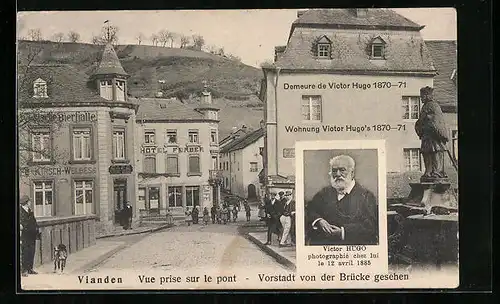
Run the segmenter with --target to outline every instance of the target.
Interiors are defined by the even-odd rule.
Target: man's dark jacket
[[[23,241],[32,241],[37,239],[39,235],[39,228],[33,212],[30,208],[30,212],[28,212],[22,207],[20,207],[20,223],[23,227],[22,234],[21,232],[21,237]]]
[[[342,245],[346,244],[357,245],[374,245],[378,244],[378,208],[377,201],[373,193],[356,183],[350,193],[345,195],[339,202],[336,190],[331,186],[326,187],[319,191],[307,205],[305,222],[306,226],[306,240],[308,239],[310,245]],[[331,224],[340,227],[344,227],[345,236],[344,240],[333,238],[325,233],[315,224],[318,229],[313,229],[312,224],[317,218],[322,218]]]

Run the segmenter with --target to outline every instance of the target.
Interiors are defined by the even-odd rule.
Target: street
[[[198,268],[209,266],[229,268],[262,267],[271,272],[286,269],[244,237],[238,233],[238,228],[246,223],[244,212],[240,212],[236,223],[220,224],[210,224],[206,226],[199,224],[188,226],[183,222],[178,226],[144,236],[141,240],[137,241],[137,236],[126,236],[117,238],[131,244],[89,271],[94,271],[102,269],[159,270]],[[256,210],[252,215],[252,221],[256,223]]]

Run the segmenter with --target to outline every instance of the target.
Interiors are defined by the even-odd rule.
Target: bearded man
[[[339,155],[331,159],[329,163],[329,173],[331,185],[320,190],[307,205],[305,214],[306,240],[306,245],[378,245],[378,211],[377,201],[373,193],[361,186],[355,179],[355,161],[348,155]]]

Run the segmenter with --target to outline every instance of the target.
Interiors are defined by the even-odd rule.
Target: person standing
[[[199,216],[199,211],[198,206],[195,206],[193,209],[192,214],[192,218],[193,224],[198,224]]]
[[[282,213],[282,209],[281,204],[282,206],[281,198],[285,192],[281,191],[274,196],[270,203],[266,204],[266,217],[268,218],[268,222],[267,241],[265,245],[272,245],[272,234],[275,233],[278,235],[278,240],[282,239],[281,238],[281,225],[279,219]]]
[[[211,216],[212,224],[215,224],[216,222],[216,216],[217,210],[217,206],[213,205],[211,208]]]
[[[122,211],[124,221],[123,226],[124,229],[127,230],[131,228],[132,220],[132,208],[129,203],[130,202],[126,202],[124,206],[123,213]]]
[[[251,210],[249,205],[248,202],[245,202],[244,209],[245,207],[246,220],[249,221],[250,221],[251,214]]]
[[[173,218],[172,213],[169,207],[168,209],[167,207],[166,212],[166,221],[168,225],[173,224]]]
[[[204,207],[203,214],[203,219],[204,225],[208,225],[210,219],[209,214],[208,208],[206,207]]]
[[[23,195],[20,200],[20,210],[21,252],[22,261],[21,262],[21,268],[22,276],[26,276],[29,274],[38,274],[33,269],[35,252],[35,248],[36,240],[40,238],[40,234],[39,227],[33,212],[30,207],[30,199],[28,195]]]
[[[292,218],[295,214],[295,202],[293,199],[292,191],[287,191],[284,196],[283,212],[280,218],[281,223],[283,228],[282,233],[280,244],[280,247],[289,246],[291,245],[291,235],[290,235],[292,223]]]
[[[189,207],[186,207],[186,209],[185,213],[186,217],[185,220],[188,226],[190,226],[192,219],[192,215],[190,209],[189,211]]]

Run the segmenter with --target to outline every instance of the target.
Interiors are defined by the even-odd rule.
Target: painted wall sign
[[[133,169],[132,165],[128,164],[124,165],[111,165],[109,168],[109,173],[112,174],[128,174],[132,173]]]
[[[283,157],[286,158],[294,158],[295,156],[295,149],[293,148],[284,148],[283,151]]]
[[[48,176],[69,175],[93,174],[96,174],[96,167],[87,167],[55,166],[45,166],[43,167],[25,167],[21,169],[21,174],[28,176]]]
[[[85,122],[93,122],[97,121],[97,114],[94,112],[83,112],[77,111],[75,112],[62,112],[64,113],[56,112],[30,113],[27,113],[28,117],[39,123],[50,123],[57,122],[61,123],[66,122],[74,123]]]
[[[196,153],[203,152],[204,150],[202,146],[195,146],[187,145],[183,147],[179,146],[165,146],[161,147],[157,146],[142,146],[140,152],[144,154],[153,154],[162,153],[169,154],[190,153]]]

